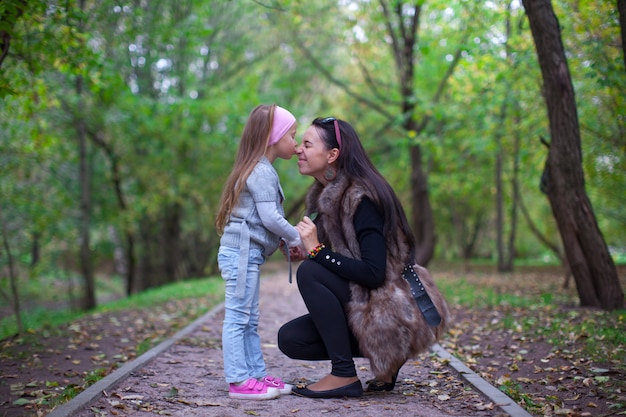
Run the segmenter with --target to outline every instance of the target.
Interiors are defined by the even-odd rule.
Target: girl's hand
[[[306,252],[310,251],[319,245],[316,226],[310,218],[305,216],[296,226],[296,228],[300,234],[303,245]]]
[[[279,245],[279,249],[285,257],[286,259],[287,257],[287,251],[288,249],[286,245],[284,240],[282,239],[280,239]]]
[[[300,261],[306,259],[307,255],[301,246],[288,247],[283,239],[281,239],[279,246],[280,251],[282,252],[286,260],[295,261]]]
[[[300,261],[305,259],[306,257],[306,253],[304,253],[302,247],[300,246],[297,246],[289,248],[290,259],[293,261]]]

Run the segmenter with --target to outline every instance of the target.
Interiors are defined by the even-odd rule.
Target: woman
[[[317,118],[304,134],[302,143],[297,149],[299,172],[316,178],[306,198],[306,217],[296,226],[308,255],[297,271],[298,286],[309,313],[284,324],[279,331],[278,340],[280,350],[291,358],[303,360],[331,360],[332,372],[316,383],[292,389],[294,393],[313,398],[357,397],[362,395],[363,389],[355,368],[353,357],[368,357],[376,378],[368,382],[367,391],[390,391],[394,388],[399,368],[410,358],[424,351],[438,339],[446,325],[448,312],[444,301],[428,275],[425,283],[442,317],[442,323],[435,327],[429,327],[417,307],[406,282],[401,275],[405,266],[414,263],[415,240],[402,207],[392,188],[370,161],[357,134],[349,123],[333,118]]]

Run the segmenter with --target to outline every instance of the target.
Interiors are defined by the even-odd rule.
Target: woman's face
[[[301,145],[297,147],[296,152],[298,159],[299,172],[303,175],[308,175],[325,184],[329,181],[324,179],[324,172],[328,167],[330,163],[334,162],[337,156],[337,149],[328,150],[316,127],[312,124],[304,133]]]

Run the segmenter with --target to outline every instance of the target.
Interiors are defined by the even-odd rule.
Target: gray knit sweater
[[[220,245],[235,248],[241,247],[241,234],[243,223],[246,223],[249,233],[249,248],[261,249],[266,258],[277,250],[281,236],[289,242],[299,239],[298,231],[284,219],[284,210],[282,205],[284,197],[277,172],[267,158],[263,157],[257,164],[246,181],[246,185],[241,194],[237,205],[233,210],[220,241]],[[275,207],[274,220],[269,224],[264,224],[259,213],[259,206],[268,207],[267,203],[274,203]]]

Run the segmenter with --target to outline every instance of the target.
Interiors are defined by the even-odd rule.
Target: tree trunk
[[[511,213],[509,234],[509,238],[507,244],[505,244],[506,223],[505,206],[504,163],[506,157],[505,146],[502,141],[506,131],[506,122],[509,115],[509,106],[512,101],[511,94],[515,67],[516,63],[510,52],[511,24],[510,3],[508,3],[504,22],[505,30],[505,35],[504,50],[506,55],[506,59],[510,67],[511,71],[510,75],[505,78],[504,84],[505,94],[500,107],[500,112],[497,119],[495,136],[496,148],[496,165],[495,169],[496,195],[496,212],[497,254],[498,258],[497,267],[499,272],[512,272],[513,268],[515,235],[516,229],[516,201],[513,197],[511,204]],[[516,160],[518,152],[514,147],[513,159]],[[516,191],[515,186],[515,180],[513,180],[513,195]],[[513,176],[515,176],[515,161]]]
[[[514,261],[517,255],[515,245],[517,228],[519,192],[519,184],[518,180],[520,168],[520,150],[521,138],[519,133],[519,129],[515,129],[514,133],[513,158],[513,177],[511,181],[512,197],[510,212],[510,224],[509,237],[507,245],[507,250],[508,256],[505,265],[505,270],[509,271],[513,271],[514,267]],[[518,127],[521,123],[519,115],[519,111],[516,111],[515,119],[515,123]],[[516,102],[515,107],[519,110]]]
[[[163,255],[162,263],[163,268],[162,272],[165,276],[167,282],[174,282],[180,280],[184,275],[181,271],[181,262],[180,249],[182,245],[181,238],[181,206],[177,203],[173,203],[167,207],[161,222],[162,227],[161,242],[161,248]]]
[[[2,207],[0,204],[0,226],[2,231],[3,245],[7,256],[9,271],[9,277],[10,281],[12,305],[15,316],[19,334],[24,334],[24,328],[21,316],[21,309],[19,296],[18,277],[15,266],[15,263],[11,251],[8,238],[8,230],[6,226],[6,223],[2,214]]]
[[[413,132],[418,135],[425,130],[429,120],[429,116],[425,116],[419,125],[414,118],[416,108],[415,99],[416,94],[414,90],[415,58],[414,54],[421,13],[421,5],[414,5],[413,15],[409,19],[404,14],[404,8],[402,2],[398,2],[394,5],[395,23],[390,9],[384,0],[379,0],[386,20],[387,30],[392,40],[392,48],[398,76],[400,92],[402,99],[402,114],[404,118],[403,127],[406,132]],[[412,198],[412,210],[410,218],[416,238],[416,263],[427,266],[434,254],[435,244],[435,234],[434,219],[429,198],[427,177],[423,165],[421,147],[417,144],[410,146],[411,174],[410,179]],[[438,100],[438,95],[434,100]]]
[[[87,311],[96,307],[95,286],[92,255],[90,245],[91,207],[91,163],[88,150],[88,133],[85,119],[82,114],[83,104],[84,80],[81,74],[76,76],[75,89],[78,99],[78,106],[74,110],[77,115],[74,120],[79,146],[79,173],[80,195],[80,224],[79,228],[80,244],[80,250],[79,257],[81,270],[84,282],[84,291],[82,301],[82,308]],[[82,34],[85,23],[82,19],[78,22],[77,32]],[[78,3],[81,11],[85,10],[85,0],[80,0]]]
[[[90,245],[91,203],[91,164],[88,152],[87,130],[85,126],[85,122],[81,114],[75,121],[76,125],[76,129],[79,146],[79,172],[80,194],[80,224],[79,228],[80,242],[80,249],[79,253],[80,265],[84,283],[84,290],[82,302],[82,309],[89,310],[96,307],[95,287],[92,257]],[[76,92],[79,97],[79,104],[82,100],[80,99],[83,89],[83,81],[82,76],[78,75],[76,81]],[[80,112],[80,106],[77,110]]]
[[[503,163],[504,153],[502,141],[502,134],[506,120],[508,93],[502,103],[496,126],[495,140],[496,144],[495,167],[496,207],[496,238],[497,260],[497,268],[499,272],[507,272],[505,266],[506,252],[505,254],[504,235],[505,231],[504,224],[504,196],[503,173]]]
[[[0,69],[9,52],[11,40],[13,36],[12,30],[18,20],[20,19],[28,5],[27,0],[16,0],[18,1],[13,1],[7,6],[11,6],[3,10],[2,23],[0,31]]]
[[[100,133],[93,132],[89,132],[92,142],[104,151],[110,163],[110,167],[111,179],[120,211],[123,212],[127,210],[127,205],[125,195],[123,191],[121,170],[118,157],[112,145],[108,143]],[[135,243],[135,236],[129,227],[124,227],[123,231],[126,243],[124,253],[125,268],[123,272],[126,278],[126,296],[132,295],[136,287],[135,282],[136,266]]]
[[[546,169],[546,190],[563,242],[567,259],[575,280],[580,301],[582,306],[598,307],[608,310],[624,308],[624,294],[619,281],[616,268],[597,223],[596,218],[585,190],[580,136],[574,92],[562,41],[558,21],[551,4],[550,0],[523,0],[535,43],[544,83],[543,92],[547,107],[550,126],[551,142]]]
[[[558,243],[552,242],[540,231],[538,227],[532,219],[523,201],[521,193],[517,193],[517,202],[522,214],[526,221],[528,227],[533,235],[556,256],[562,266],[567,270],[569,270],[569,266],[567,265],[567,261],[558,245]],[[519,185],[516,186],[519,188]]]
[[[126,247],[125,251],[126,267],[126,295],[129,296],[133,294],[133,290],[137,287],[136,282],[136,266],[135,243],[134,235],[130,232],[126,232]]]
[[[36,266],[39,262],[40,258],[40,246],[39,241],[40,235],[38,232],[34,232],[32,236],[31,258],[31,267],[32,267]]]
[[[621,40],[624,68],[626,71],[626,0],[617,0],[617,6],[619,14],[619,18],[621,31]]]
[[[420,146],[416,145],[410,148],[411,164],[412,168],[411,173],[411,179],[412,205],[411,219],[417,243],[416,258],[416,262],[421,265],[427,266],[434,254],[435,244],[435,235],[434,218],[428,192],[428,183],[427,176],[423,169],[421,151]]]

